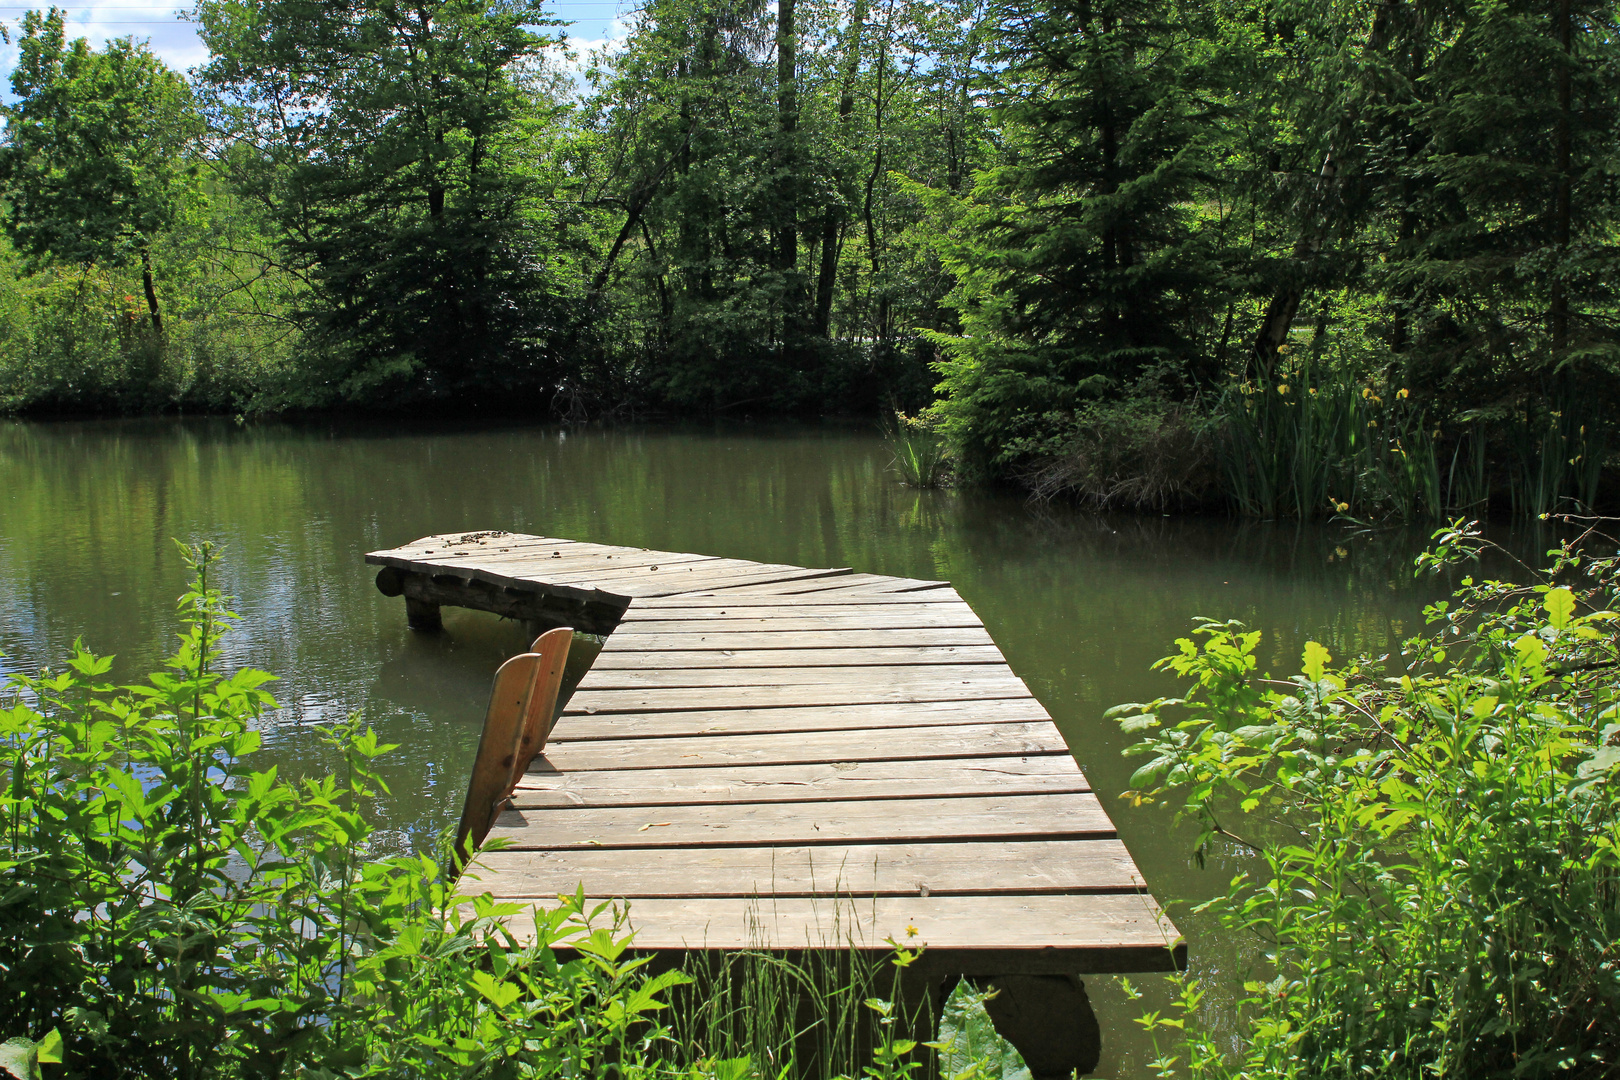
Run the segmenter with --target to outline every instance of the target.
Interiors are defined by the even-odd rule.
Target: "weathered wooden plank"
[[[780,765],[703,767],[677,770],[657,769],[562,773],[545,772],[549,765],[543,754],[520,781],[511,801],[516,809],[574,805],[609,806],[784,802],[1088,791],[1090,787],[1067,752],[1013,757]]]
[[[869,587],[875,592],[904,591],[948,587],[948,583],[857,573],[852,573],[836,579],[830,579],[809,583],[771,584],[744,586],[725,591],[725,595],[802,596],[836,590],[847,591]]]
[[[655,807],[555,807],[505,810],[497,819],[489,837],[507,840],[515,850],[585,848],[720,847],[783,844],[906,842],[948,840],[1005,842],[1020,839],[1104,838],[1116,836],[1114,826],[1093,793],[1023,794],[804,803],[775,803],[727,806],[722,814],[709,804]]]
[[[1026,687],[1014,677],[1002,677],[994,680],[931,682],[912,687],[898,687],[876,683],[865,685],[819,684],[752,686],[744,693],[717,693],[716,687],[706,687],[579,690],[570,700],[567,712],[587,714],[761,708],[780,706],[802,706],[825,707],[868,704],[982,700],[1031,697]]]
[[[654,651],[606,649],[593,666],[594,671],[629,669],[639,670],[702,669],[734,670],[744,668],[902,666],[951,665],[1005,665],[1005,660],[995,646],[903,646],[863,648],[794,648],[786,641],[782,647],[763,649],[678,649]]]
[[[530,652],[540,657],[534,684],[525,706],[523,726],[513,767],[513,779],[525,772],[533,759],[544,747],[554,722],[558,717],[556,706],[572,644],[573,632],[570,628],[556,628],[542,634],[532,643]]]
[[[638,738],[552,743],[546,754],[554,769],[566,773],[594,770],[659,768],[666,769],[716,765],[818,763],[976,757],[991,755],[1067,752],[1067,744],[1050,720],[1023,723],[901,728],[883,732],[849,730],[828,732],[690,737],[675,739]]]
[[[944,596],[956,595],[947,582],[869,575],[862,575],[864,580],[847,582],[829,583],[825,587],[806,594],[807,598],[819,603],[833,603],[846,598],[858,600],[864,598],[876,602],[888,602],[891,598],[904,600],[914,597],[928,597],[937,592]],[[773,591],[767,586],[749,592],[758,596],[789,595],[784,591]],[[694,600],[717,594],[693,593],[689,598]]]
[[[872,611],[862,614],[824,615],[807,611],[760,614],[745,608],[688,617],[666,612],[656,619],[643,615],[623,620],[614,632],[617,642],[639,634],[689,634],[723,632],[764,632],[962,629],[982,629],[983,624],[970,613],[901,611],[888,612]]]
[[[533,561],[536,580],[574,583],[594,575],[610,575],[627,574],[635,576],[656,573],[667,575],[685,573],[758,572],[760,564],[739,560],[705,556],[683,555],[658,552],[640,552],[622,556],[540,559]]]
[[[660,578],[656,589],[641,589],[636,596],[667,596],[698,589],[720,589],[728,586],[775,581],[809,580],[841,575],[849,572],[848,568],[815,568],[763,567],[756,569],[739,569],[735,571],[691,571],[689,577],[682,578],[674,569]]]
[[[876,630],[816,630],[700,631],[680,634],[618,634],[612,638],[611,653],[616,656],[676,650],[856,649],[929,648],[994,645],[993,639],[982,628],[964,627]]]
[[[914,610],[920,613],[972,611],[971,607],[952,591],[936,590],[928,592],[877,594],[861,597],[815,593],[789,597],[711,592],[694,592],[668,596],[643,598],[637,605],[641,618],[673,618],[675,613],[696,617],[713,610],[754,608],[782,611],[809,609],[820,615],[887,613],[896,610]]]
[[[1047,712],[1034,697],[1018,697],[958,701],[924,701],[900,703],[853,704],[830,708],[791,705],[772,708],[702,709],[639,713],[586,712],[583,707],[571,707],[550,736],[553,743],[605,739],[757,734],[776,732],[807,732],[844,729],[871,732],[878,729],[965,724],[1033,722],[1049,719]]]
[[[1056,896],[934,896],[924,897],[739,899],[735,898],[647,899],[630,902],[629,919],[637,949],[673,952],[688,950],[843,948],[887,952],[889,941],[928,948],[924,960],[966,962],[958,969],[974,975],[995,973],[995,965],[1020,964],[1001,970],[1030,971],[1028,956],[999,956],[1001,952],[1036,953],[1053,962],[1053,970],[1074,973],[1168,970],[1173,966],[1169,942],[1177,936],[1173,927],[1161,924],[1162,913],[1146,894]],[[520,941],[533,940],[531,916],[516,914],[506,921]],[[983,957],[984,968],[973,964],[974,953]]]
[[[620,898],[741,897],[804,897],[833,894],[853,897],[1115,893],[1136,891],[1141,885],[1139,872],[1124,845],[1116,839],[739,847],[483,852],[468,872],[496,897],[549,899],[584,888],[587,892]]]
[[[607,668],[595,667],[581,685],[581,692],[647,688],[710,687],[731,690],[756,686],[825,686],[830,683],[839,688],[878,687],[887,691],[946,690],[973,687],[1010,688],[1023,685],[1005,666],[976,663],[942,663],[938,664],[852,666],[839,668],[835,674],[822,667],[786,667],[722,669],[709,667],[668,670],[643,667]]]
[[[473,566],[497,570],[512,577],[531,578],[537,581],[567,581],[569,577],[606,572],[628,572],[651,566],[704,565],[726,561],[712,556],[692,555],[652,552],[637,552],[603,556],[593,553],[566,553],[560,549],[548,555],[546,548],[533,551],[489,554],[478,553],[462,557],[430,557],[434,564],[455,568]]]

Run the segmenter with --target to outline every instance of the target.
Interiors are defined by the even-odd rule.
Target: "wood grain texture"
[[[1114,837],[1114,826],[1093,793],[1006,795],[728,806],[723,814],[704,804],[652,808],[584,807],[576,806],[504,810],[489,833],[522,849],[691,847],[896,842],[947,840],[1081,839]]]
[[[676,649],[656,651],[612,651],[601,657],[593,668],[598,671],[625,670],[685,670],[708,669],[733,671],[745,668],[907,666],[943,664],[974,664],[1005,665],[1005,660],[995,646],[899,646],[883,648],[795,648],[795,638],[790,636],[780,647],[765,649]]]
[[[554,743],[547,750],[547,758],[556,770],[566,773],[617,769],[684,768],[713,765],[818,763],[975,757],[1036,753],[1066,753],[1068,748],[1055,726],[1048,721],[1018,723],[902,728],[875,738],[871,731],[851,730],[807,733],[701,736],[672,739],[642,738]]]
[[[556,773],[546,771],[549,764],[543,754],[519,781],[511,803],[518,809],[574,805],[604,806],[760,803],[1087,791],[1090,787],[1067,752],[1012,757],[750,766],[735,766]]]
[[[852,629],[830,630],[786,630],[766,627],[756,631],[717,631],[700,628],[689,633],[630,633],[616,636],[612,656],[633,664],[647,659],[636,654],[688,650],[726,650],[818,648],[828,649],[929,648],[995,645],[990,636],[982,627],[958,627],[876,630]]]
[[[526,653],[510,659],[499,668],[495,676],[477,751],[470,772],[469,783],[452,850],[459,856],[482,842],[496,813],[496,803],[509,793],[515,780],[515,766],[529,703],[542,662],[540,654]]]
[[[929,952],[956,951],[1061,953],[1068,972],[1169,970],[1173,964],[1169,943],[1177,937],[1174,927],[1163,925],[1161,912],[1148,895],[1119,894],[1055,896],[955,896],[850,898],[648,899],[629,901],[629,919],[639,950],[658,950],[850,948],[886,953],[889,941],[926,946]],[[532,940],[532,923],[520,913],[506,920],[519,940]],[[1136,966],[1115,967],[1122,958]]]
[[[906,896],[1068,894],[1135,892],[1141,884],[1134,862],[1118,839],[840,845],[530,851],[493,851],[480,854],[476,871],[480,885],[497,897],[548,899],[575,892],[583,883],[585,890],[617,898],[880,896]]]
[[[556,706],[573,638],[573,630],[566,628],[557,628],[540,635],[532,644],[530,652],[538,656],[533,684],[525,702],[523,720],[510,782],[514,784],[545,745],[550,731],[557,716]]]
[[[433,601],[503,611],[529,604],[556,622],[613,632],[488,831],[510,847],[482,855],[466,884],[520,904],[576,891],[628,901],[638,950],[835,947],[887,952],[887,939],[929,946],[920,963],[942,972],[1005,973],[1163,970],[1172,966],[1175,931],[1139,887],[1139,872],[1046,711],[1011,669],[972,608],[946,582],[502,533],[446,533],[366,556],[405,575],[391,581],[408,597],[431,584]],[[519,756],[540,741],[532,722]]]
[[[950,701],[856,704],[830,708],[794,706],[617,713],[605,712],[588,713],[571,707],[552,733],[553,743],[598,739],[655,738],[733,734],[843,730],[873,732],[877,729],[962,724],[1034,722],[1049,719],[1045,709],[1032,697]]]

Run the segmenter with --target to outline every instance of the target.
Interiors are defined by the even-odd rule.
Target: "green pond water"
[[[1189,836],[1163,816],[1119,801],[1133,767],[1116,726],[1100,718],[1110,705],[1165,694],[1172,685],[1149,668],[1199,616],[1240,618],[1266,633],[1263,664],[1277,675],[1295,673],[1304,640],[1324,641],[1336,655],[1382,651],[1418,626],[1422,604],[1445,591],[1443,582],[1413,580],[1411,561],[1428,530],[1361,532],[1341,526],[1242,522],[1223,518],[1105,517],[993,493],[911,490],[898,483],[881,439],[852,429],[564,430],[552,427],[239,425],[224,421],[0,423],[0,672],[59,662],[77,635],[98,652],[116,654],[115,675],[134,678],[153,668],[173,642],[175,600],[186,580],[173,540],[215,540],[224,546],[222,580],[243,620],[226,645],[229,660],[275,672],[281,710],[267,719],[265,754],[287,775],[323,774],[327,765],[313,728],[360,708],[385,741],[401,744],[384,769],[393,793],[377,806],[386,844],[403,848],[454,822],[495,666],[527,643],[522,627],[486,614],[446,608],[442,635],[408,631],[401,601],[378,594],[362,555],[434,532],[499,529],[764,561],[950,580],[981,617],[1013,667],[1053,715],[1156,895],[1170,904],[1188,938],[1194,972],[1214,986],[1212,1023],[1240,980],[1243,943],[1222,941],[1184,905],[1221,889],[1240,863],[1232,856],[1199,868],[1189,859]],[[1106,1036],[1100,1076],[1145,1076],[1148,1053],[1117,978],[1087,979]],[[1521,535],[1506,543],[1535,552],[1544,538]],[[1146,976],[1150,1002],[1166,1000],[1158,979]]]

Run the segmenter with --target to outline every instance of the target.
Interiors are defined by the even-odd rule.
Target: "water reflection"
[[[243,623],[227,644],[228,660],[277,672],[281,710],[267,721],[267,750],[286,775],[322,775],[329,759],[308,728],[361,708],[385,741],[401,744],[382,769],[393,793],[381,803],[388,843],[403,847],[453,821],[495,665],[526,643],[522,628],[479,613],[446,611],[446,633],[428,637],[406,631],[401,605],[375,591],[362,554],[434,532],[493,528],[761,560],[951,580],[980,614],[1017,671],[1053,714],[1159,897],[1198,899],[1224,886],[1237,862],[1221,857],[1199,872],[1164,817],[1116,804],[1132,768],[1117,729],[1099,718],[1113,703],[1155,697],[1171,687],[1148,670],[1197,616],[1238,617],[1267,633],[1262,665],[1291,674],[1307,637],[1325,641],[1337,655],[1380,652],[1417,627],[1422,603],[1444,592],[1444,582],[1414,581],[1409,567],[1426,529],[1373,532],[1210,519],[1100,517],[986,493],[918,492],[894,483],[881,441],[847,429],[680,431],[406,426],[134,422],[0,424],[0,664],[27,670],[60,657],[79,634],[98,652],[118,654],[115,675],[130,679],[154,666],[174,642],[174,601],[185,581],[173,539],[221,541],[223,588],[236,596]],[[1092,989],[1111,1039],[1104,1074],[1139,1071],[1146,1052],[1127,1022],[1136,1009],[1105,979]],[[1182,913],[1195,960],[1206,973],[1230,963],[1230,951]],[[1544,550],[1546,536],[1505,537],[1519,550]]]

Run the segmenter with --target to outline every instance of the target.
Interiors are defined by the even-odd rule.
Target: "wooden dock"
[[[1009,667],[978,617],[947,583],[490,532],[437,535],[368,555],[385,593],[407,597],[413,626],[437,626],[439,604],[453,603],[608,637],[491,832],[512,846],[481,855],[471,871],[495,897],[546,902],[582,886],[592,897],[629,900],[637,947],[667,952],[750,948],[887,950],[886,939],[922,946],[928,972],[986,978],[1168,970],[1178,962],[1176,937],[1046,711]]]

